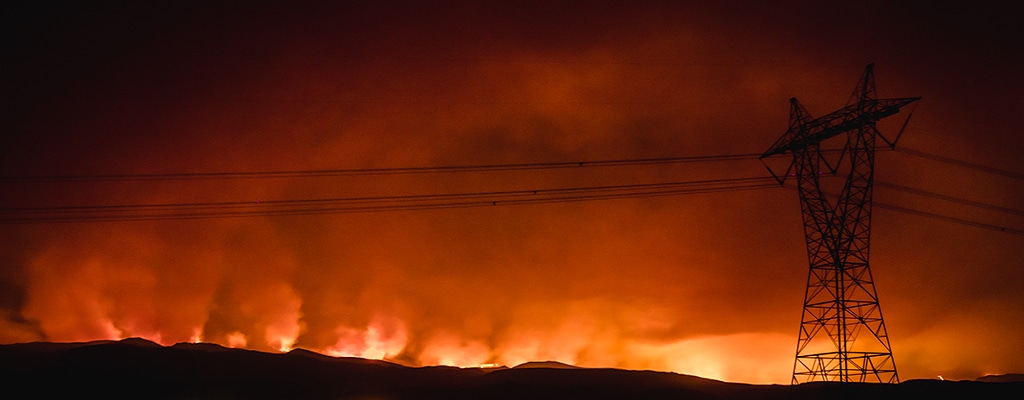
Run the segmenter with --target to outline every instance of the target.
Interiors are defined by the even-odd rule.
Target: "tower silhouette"
[[[790,99],[791,106],[789,128],[761,157],[762,161],[769,157],[788,154],[792,160],[782,175],[765,164],[781,185],[789,178],[795,178],[800,201],[809,265],[809,270],[792,379],[793,384],[816,381],[899,383],[898,376],[869,264],[869,246],[875,147],[877,138],[893,148],[906,126],[906,122],[891,142],[877,130],[875,122],[897,113],[900,108],[918,101],[920,97],[877,99],[872,65],[868,65],[846,105],[838,110],[814,119],[795,98]],[[826,140],[838,136],[846,140],[840,149],[822,148]]]

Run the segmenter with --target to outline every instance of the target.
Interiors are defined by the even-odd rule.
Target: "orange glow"
[[[491,357],[489,348],[483,343],[473,340],[466,340],[453,335],[443,334],[438,334],[428,343],[420,354],[418,360],[425,365],[437,365],[463,367],[472,367],[487,363]]]
[[[397,355],[403,351],[408,340],[406,328],[399,319],[378,316],[363,330],[344,327],[339,327],[336,331],[339,340],[332,346],[325,349],[324,353],[334,356],[343,357],[358,357],[381,360]]]
[[[203,342],[203,337],[202,330],[201,326],[193,329],[193,334],[189,339],[189,343],[199,343]]]
[[[794,341],[791,336],[781,334],[742,333],[729,335],[696,338],[665,344],[638,343],[633,345],[633,350],[643,368],[672,371],[732,382],[763,383],[784,383],[788,381],[791,373]]]
[[[32,300],[26,308],[26,314],[31,318],[39,318],[42,330],[62,340],[73,341],[125,338],[124,334],[111,318],[111,299],[104,295],[107,283],[112,276],[105,273],[105,267],[100,260],[87,261],[76,268],[64,268],[54,260],[47,258],[36,259],[33,278],[39,282]]]
[[[236,348],[246,348],[248,341],[246,337],[243,333],[239,332],[233,332],[227,335],[225,344],[229,347]]]
[[[262,298],[266,303],[261,302],[259,311],[255,311],[266,317],[265,339],[271,347],[283,352],[291,350],[302,329],[300,308],[301,300],[295,295],[290,287],[286,285],[278,285],[271,288],[271,292],[264,292]]]

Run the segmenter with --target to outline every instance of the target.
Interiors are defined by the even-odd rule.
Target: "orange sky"
[[[827,6],[812,3],[680,5],[675,2],[515,2],[515,7],[468,1],[439,5],[377,4],[214,6],[17,8],[4,17],[13,64],[5,68],[4,92],[8,94],[0,171],[3,177],[375,168],[577,161],[761,153],[786,130],[789,97],[798,97],[815,117],[843,106],[865,65],[874,63],[880,97],[921,97],[901,146],[1024,174],[1019,117],[1022,61],[1019,26],[1002,5],[859,1]],[[792,367],[807,264],[796,191],[773,189],[712,194],[477,208],[299,216],[90,223],[5,224],[0,232],[0,342],[73,341],[141,336],[163,344],[196,340],[269,351],[300,347],[331,354],[384,358],[412,365],[514,364],[530,360],[555,360],[585,366],[667,370],[733,381],[787,383]],[[873,219],[872,268],[901,378],[959,378],[1024,371],[1024,267],[1024,236],[877,208]],[[749,161],[549,170],[315,178],[84,182],[2,182],[4,218],[24,207],[280,200],[517,190],[768,176],[760,162]],[[1008,208],[1024,204],[1022,181],[895,152],[878,153],[876,179]],[[1021,214],[988,211],[878,188],[875,201],[1021,230]]]

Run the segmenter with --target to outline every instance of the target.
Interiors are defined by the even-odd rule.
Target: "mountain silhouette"
[[[996,377],[977,381],[912,380],[897,385],[816,383],[793,386],[732,383],[668,372],[622,370],[607,368],[582,368],[551,361],[525,363],[512,368],[409,367],[383,361],[346,357],[332,357],[301,349],[283,353],[267,353],[202,343],[181,343],[165,347],[149,341],[134,339],[77,343],[35,343],[0,345],[0,381],[7,392],[2,397],[49,398],[164,399],[562,399],[782,399],[793,400],[838,397],[849,399],[984,398],[1020,398],[1024,393],[1024,383]]]

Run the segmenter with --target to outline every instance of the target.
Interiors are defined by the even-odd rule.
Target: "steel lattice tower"
[[[780,175],[768,168],[783,185],[788,177],[795,177],[800,200],[810,270],[808,276],[792,380],[793,384],[816,381],[899,383],[899,379],[869,265],[869,248],[874,156],[877,137],[893,148],[902,130],[891,143],[876,128],[876,122],[898,112],[900,108],[918,101],[920,97],[877,99],[872,65],[868,65],[864,74],[846,105],[837,111],[814,119],[794,97],[790,101],[791,107],[789,127],[783,136],[762,155],[761,159],[789,153],[792,159],[785,173]],[[823,142],[837,136],[846,138],[842,149],[822,149]],[[846,179],[839,184],[833,177]]]

